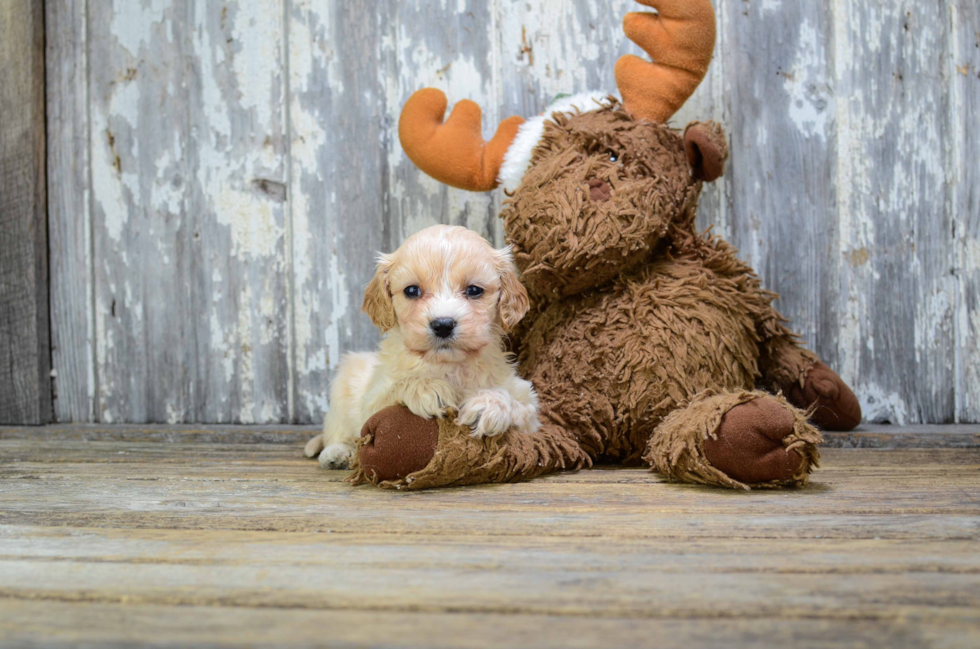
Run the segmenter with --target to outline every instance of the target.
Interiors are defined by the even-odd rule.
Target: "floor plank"
[[[975,621],[933,621],[915,617],[899,620],[789,620],[773,618],[679,620],[675,619],[619,619],[525,615],[510,616],[503,625],[499,615],[257,609],[226,607],[182,607],[124,604],[78,604],[0,599],[0,614],[9,620],[6,647],[67,647],[100,649],[127,646],[177,647],[200,646],[223,647],[308,647],[477,648],[516,646],[530,649],[627,648],[654,646],[664,649],[723,646],[733,649],[796,646],[837,648],[898,647],[975,647]]]
[[[42,427],[0,426],[0,440],[42,440],[46,443],[69,441],[102,442],[150,442],[216,444],[303,444],[322,429],[319,425],[203,425],[186,424],[174,425],[145,424],[57,424]],[[825,446],[829,448],[870,448],[885,449],[908,448],[980,448],[980,424],[917,424],[900,426],[875,424],[863,424],[854,431],[844,432],[824,431]]]
[[[572,647],[756,645],[966,647],[980,644],[980,448],[827,449],[810,488],[796,490],[739,492],[672,484],[645,470],[608,468],[557,475],[524,484],[401,493],[346,485],[343,472],[327,472],[300,456],[297,444],[92,441],[70,438],[34,440],[0,437],[0,646],[377,646],[408,647],[489,646]]]

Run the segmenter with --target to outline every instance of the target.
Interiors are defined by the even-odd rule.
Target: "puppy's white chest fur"
[[[362,403],[364,421],[382,408],[402,402],[415,414],[430,418],[442,415],[447,407],[460,411],[460,423],[474,426],[474,434],[479,436],[500,434],[513,426],[524,432],[534,432],[538,426],[536,414],[537,400],[531,384],[518,377],[506,354],[496,345],[488,345],[474,353],[465,362],[442,362],[438,355],[420,355],[406,350],[398,332],[394,332],[383,341],[379,351],[374,380]]]

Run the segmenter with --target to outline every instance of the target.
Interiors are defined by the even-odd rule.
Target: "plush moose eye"
[[[416,285],[410,285],[403,290],[403,294],[410,299],[414,299],[420,297],[421,293],[420,287]]]
[[[478,298],[484,293],[484,289],[475,285],[471,285],[466,288],[466,295],[471,298]]]
[[[608,154],[608,158],[610,162],[618,162],[619,158],[619,155],[614,151],[609,151]]]

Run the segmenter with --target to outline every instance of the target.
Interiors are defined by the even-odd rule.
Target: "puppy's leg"
[[[330,407],[324,422],[324,432],[308,442],[305,451],[307,457],[318,456],[321,467],[328,469],[341,469],[348,468],[356,447],[356,441],[360,431],[360,401],[367,388],[373,370],[377,363],[376,354],[368,353],[345,355],[337,369],[337,373],[331,385]]]
[[[304,449],[304,456],[308,458],[313,458],[318,456],[323,449],[325,444],[323,433],[319,433],[308,441]]]
[[[479,390],[463,401],[456,423],[471,427],[473,437],[495,436],[503,433],[511,428],[524,433],[535,433],[540,426],[537,415],[537,397],[530,382],[516,377],[511,377],[503,387]]]
[[[413,414],[425,418],[434,418],[442,416],[444,409],[457,407],[457,401],[455,392],[447,382],[433,379],[410,379],[396,385],[394,393],[397,397],[397,401],[403,402]]]

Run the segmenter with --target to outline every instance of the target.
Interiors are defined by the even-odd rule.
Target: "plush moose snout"
[[[612,195],[612,191],[608,182],[597,178],[594,178],[589,181],[590,197],[593,202],[603,202],[609,200]]]

